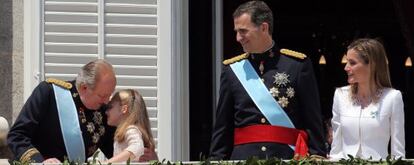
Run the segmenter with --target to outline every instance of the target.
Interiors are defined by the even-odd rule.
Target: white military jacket
[[[363,109],[361,109],[361,106],[354,103],[350,97],[350,85],[336,89],[333,102],[333,116],[332,120],[333,136],[333,140],[330,154],[330,158],[334,160],[342,158],[348,158],[348,154],[365,159],[372,157],[373,160],[385,159],[389,155],[388,150],[388,143],[391,142],[391,155],[393,156],[405,158],[405,146],[404,123],[404,107],[400,91],[390,88],[383,89],[378,103],[372,103]]]

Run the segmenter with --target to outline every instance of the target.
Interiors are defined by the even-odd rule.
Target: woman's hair
[[[148,115],[145,103],[142,96],[135,90],[131,89],[125,89],[117,92],[112,96],[111,102],[118,102],[121,106],[126,105],[128,106],[128,115],[125,120],[121,121],[116,130],[114,140],[121,142],[125,140],[125,135],[127,130],[130,125],[134,125],[138,127],[142,134],[143,141],[146,148],[154,149],[155,145],[151,131],[149,118]]]
[[[358,55],[363,62],[370,65],[369,86],[373,102],[377,102],[379,98],[378,94],[378,90],[388,87],[392,87],[390,79],[389,69],[388,67],[386,53],[384,48],[382,44],[378,40],[366,38],[362,38],[354,41],[346,48],[349,50],[354,50]],[[358,92],[357,84],[351,84],[351,90],[352,88],[351,96],[356,96],[357,90]]]

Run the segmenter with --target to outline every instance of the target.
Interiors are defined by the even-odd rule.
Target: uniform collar
[[[277,59],[279,55],[278,52],[278,46],[274,43],[276,42],[272,41],[272,46],[268,49],[265,51],[261,53],[249,53],[249,59],[253,61],[259,61],[257,62],[264,61],[265,61],[273,59]]]
[[[68,83],[71,83],[73,87],[70,89],[72,94],[72,97],[77,107],[81,110],[87,110],[87,109],[83,103],[82,102],[80,98],[79,93],[77,89],[76,82],[77,81],[73,80]]]

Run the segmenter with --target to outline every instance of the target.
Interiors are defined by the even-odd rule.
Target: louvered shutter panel
[[[136,89],[143,95],[150,118],[153,136],[157,141],[157,5],[156,0],[105,0],[105,47],[106,59],[112,63],[116,70],[118,83],[117,89],[131,88]]]
[[[97,0],[80,1],[66,0],[45,0],[44,5],[44,43],[43,47],[44,55],[44,73],[45,77],[53,77],[67,80],[74,79],[81,66],[94,59],[98,58],[98,4]]]
[[[46,78],[50,77],[59,78],[65,80],[73,80],[83,65],[90,61],[100,57],[105,59],[112,63],[117,75],[117,90],[128,88],[137,89],[144,98],[150,118],[153,135],[157,142],[157,70],[157,0],[44,0],[43,41],[43,59],[42,64],[44,67],[43,73]]]

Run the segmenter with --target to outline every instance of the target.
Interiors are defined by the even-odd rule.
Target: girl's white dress
[[[125,136],[125,140],[124,141],[119,143],[119,142],[115,140],[114,143],[114,156],[120,153],[124,150],[126,150],[134,154],[135,158],[132,160],[130,160],[136,162],[140,159],[138,158],[144,154],[144,145],[142,137],[142,134],[137,126],[131,125],[132,126],[128,126]]]

